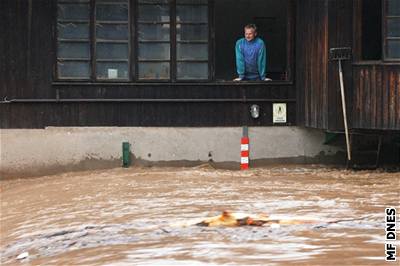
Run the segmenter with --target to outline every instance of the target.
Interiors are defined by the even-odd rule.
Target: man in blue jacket
[[[252,80],[258,80],[269,81],[272,79],[266,78],[266,48],[263,40],[257,37],[257,27],[253,24],[249,24],[244,27],[245,37],[238,40],[236,43],[235,51],[236,55],[236,65],[238,76],[240,76],[233,81]]]

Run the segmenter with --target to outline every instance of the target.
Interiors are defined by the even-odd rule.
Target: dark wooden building
[[[400,130],[400,0],[252,0],[244,1],[222,0],[1,0],[0,5],[0,98],[1,128],[41,128],[50,126],[272,126],[272,103],[287,103],[287,126],[296,125],[331,131],[343,131],[337,61],[329,61],[329,49],[336,47],[352,47],[353,59],[344,62],[346,98],[351,130]],[[260,36],[266,41],[268,53],[268,75],[274,81],[266,82],[232,82],[235,75],[234,46],[237,39],[242,36],[243,25],[252,22],[257,23]],[[251,117],[249,108],[253,103],[260,105],[261,115],[257,120]]]
[[[352,47],[353,56],[351,61],[344,62],[344,70],[348,119],[352,130],[400,130],[400,1],[392,0],[331,0],[321,1],[308,0],[297,2],[297,25],[296,53],[297,57],[296,78],[296,84],[298,108],[297,120],[300,125],[334,131],[343,130],[343,123],[339,85],[338,66],[337,61],[329,61],[328,49],[336,47]]]

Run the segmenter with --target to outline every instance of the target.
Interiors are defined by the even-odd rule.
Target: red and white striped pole
[[[241,163],[240,167],[242,171],[243,170],[249,169],[249,144],[248,129],[247,127],[243,127],[243,135],[241,139]]]

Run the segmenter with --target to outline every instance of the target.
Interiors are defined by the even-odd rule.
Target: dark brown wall
[[[299,105],[297,110],[298,120],[299,124],[309,127],[320,128],[327,128],[328,100],[328,75],[327,71],[328,57],[328,26],[327,22],[328,16],[328,0],[304,0],[297,3],[296,44],[296,85]]]
[[[360,61],[362,57],[361,13],[362,7],[362,1],[334,0],[303,0],[301,5],[298,1],[297,18],[297,65],[296,86],[298,94],[297,100],[298,104],[297,113],[299,124],[304,126],[334,131],[343,131],[343,118],[337,61],[329,61],[328,52],[330,48],[341,47],[353,47],[353,60],[344,61],[343,65],[348,121],[351,129],[376,130],[400,130],[400,63],[380,61]]]
[[[337,63],[328,61],[328,50],[333,47],[352,46],[353,22],[353,0],[302,0],[296,2],[296,61],[294,85],[286,82],[279,83],[240,85],[231,83],[195,84],[73,84],[52,84],[52,71],[55,48],[54,33],[55,0],[0,0],[1,33],[0,51],[0,98],[15,99],[56,99],[56,90],[62,99],[94,98],[99,99],[119,98],[124,99],[136,99],[137,102],[78,103],[66,102],[20,103],[0,104],[0,127],[5,128],[41,128],[47,126],[239,126],[243,125],[256,126],[272,126],[272,102],[288,102],[288,125],[295,124],[334,131],[342,129],[342,117],[337,69]],[[344,67],[349,116],[353,128],[372,129],[393,129],[400,130],[399,64],[356,65],[353,72],[350,62],[345,62]],[[252,103],[258,103],[261,107],[262,116],[257,121],[251,118],[248,110]],[[148,101],[148,99],[178,99],[171,102]],[[192,101],[185,103],[185,99],[202,99],[211,101],[196,102]],[[359,54],[359,43],[354,42],[355,54]],[[226,99],[225,101],[213,102],[214,99]]]
[[[353,44],[354,51],[353,64],[353,102],[352,111],[353,115],[352,122],[353,128],[367,130],[373,129],[380,130],[400,130],[400,62],[381,61],[381,55],[371,57],[376,61],[368,61],[365,59],[371,59],[370,55],[366,55],[372,51],[366,48],[374,46],[362,44],[371,36],[362,36],[369,30],[364,28],[369,26],[364,24],[368,14],[363,14],[365,0],[354,0],[353,12],[353,23],[354,27]],[[382,43],[378,43],[379,49],[382,49]],[[376,0],[369,2],[369,4],[375,4]],[[373,12],[374,18],[377,12]]]
[[[53,58],[54,54],[53,43],[53,21],[52,17],[55,1],[49,0],[2,0],[0,8],[1,28],[4,32],[1,33],[1,41],[0,76],[1,85],[0,90],[1,96],[9,98],[39,98],[54,97],[55,93],[51,88]]]
[[[299,124],[309,127],[335,131],[343,129],[343,117],[339,83],[338,68],[338,61],[329,61],[329,49],[340,47],[352,47],[352,1],[344,0],[305,0],[298,3],[296,28],[297,34],[297,45],[296,86],[298,93],[298,102],[303,104],[299,104],[297,113]],[[351,116],[351,106],[352,102],[351,98],[352,94],[352,70],[351,61],[343,62],[344,78],[348,115]],[[350,116],[347,121],[352,121]]]
[[[344,0],[337,0],[333,1],[329,1],[328,8],[328,30],[329,34],[328,39],[328,51],[330,48],[345,47],[352,47],[352,41],[353,31],[352,29],[353,7],[352,1]],[[339,75],[338,72],[338,61],[328,61],[328,108],[327,121],[328,119],[327,129],[334,131],[344,129],[343,115],[341,99]],[[345,90],[346,106],[349,126],[351,126],[352,104],[352,84],[352,60],[347,60],[342,63]]]
[[[400,130],[400,65],[366,64],[354,65],[354,95],[353,118],[353,127],[359,129],[375,129],[396,130]]]
[[[288,102],[288,125],[294,125],[296,117],[295,87],[288,83],[252,84],[248,85],[231,83],[195,84],[88,84],[52,84],[52,70],[55,50],[54,33],[54,17],[56,13],[56,0],[0,0],[1,39],[0,66],[0,98],[15,99],[56,99],[57,91],[60,98],[68,100],[89,99],[132,99],[136,102],[53,102],[46,101],[42,102],[0,104],[0,128],[42,128],[48,126],[240,126],[244,125],[255,126],[272,126],[272,102]],[[261,117],[255,120],[250,117],[249,108],[254,102],[261,106]],[[169,103],[167,99],[177,99]],[[204,99],[197,103],[195,99]],[[215,103],[215,99],[222,100]]]
[[[292,86],[280,84],[266,86],[257,84],[245,86],[235,84],[227,85],[210,84],[206,85],[132,85],[128,84],[122,85],[55,85],[52,89],[58,89],[60,98],[65,99],[104,99],[121,98],[121,102],[97,103],[82,102],[78,103],[23,103],[1,104],[2,111],[0,115],[7,114],[1,118],[1,128],[32,128],[50,126],[240,126],[244,125],[255,126],[272,125],[272,101],[283,102],[288,101],[288,125],[295,125],[295,92]],[[250,105],[255,103],[261,106],[261,117],[256,120],[251,118],[249,111]],[[122,102],[128,99],[137,100],[137,102]],[[194,99],[187,102],[178,102],[186,99]],[[223,99],[223,101],[215,102],[212,101]],[[146,102],[149,98],[155,100]],[[166,102],[171,98],[172,102]],[[165,102],[155,102],[161,100]]]

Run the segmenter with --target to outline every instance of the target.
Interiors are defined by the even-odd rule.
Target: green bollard
[[[130,144],[129,142],[123,142],[122,145],[122,160],[123,162],[122,167],[127,168],[129,167],[131,163],[131,159]]]

